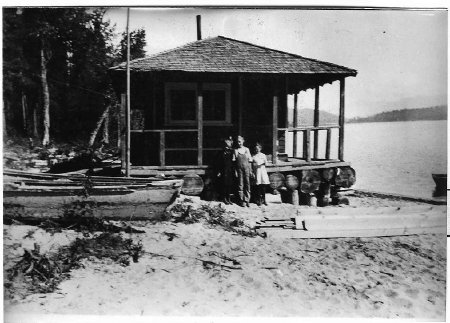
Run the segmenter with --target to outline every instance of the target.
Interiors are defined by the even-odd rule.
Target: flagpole
[[[126,148],[125,146],[126,154],[126,168],[125,173],[126,177],[130,177],[130,144],[131,140],[130,135],[130,68],[129,64],[130,60],[130,40],[129,27],[130,13],[130,9],[128,6],[127,11],[127,23],[126,27],[127,39],[127,50],[126,71],[127,93],[126,98],[127,96],[126,111]]]

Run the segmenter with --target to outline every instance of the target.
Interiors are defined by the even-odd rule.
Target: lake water
[[[360,188],[383,192],[389,192],[422,197],[431,197],[435,186],[431,173],[447,173],[447,121],[409,121],[407,122],[390,122],[346,124],[345,133],[345,147],[344,154],[345,160],[351,162],[352,166],[356,171],[357,177],[355,188]]]
[[[356,123],[346,124],[345,129],[344,160],[350,162],[356,173],[356,183],[354,188],[358,188],[389,193],[394,193],[422,197],[432,197],[435,186],[431,173],[447,173],[447,121],[408,121],[406,122],[390,122]],[[331,140],[331,158],[338,159],[338,129],[333,129]],[[326,132],[322,130],[319,134],[319,158],[324,158],[325,152]],[[292,132],[288,136],[288,148],[292,146]],[[298,141],[298,151],[302,151],[302,137]],[[292,157],[292,148],[287,152]],[[313,138],[311,134],[311,147],[313,144]]]

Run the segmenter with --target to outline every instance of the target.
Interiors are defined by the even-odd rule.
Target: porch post
[[[119,121],[120,124],[119,129],[119,135],[118,133],[121,153],[121,168],[124,172],[126,169],[126,144],[125,146],[126,138],[126,111],[127,97],[126,93],[122,93],[121,96],[120,112]]]
[[[338,157],[340,161],[344,161],[344,134],[345,112],[345,78],[344,78],[340,80],[340,101],[339,122],[339,140]]]
[[[278,142],[278,96],[274,94],[273,99],[273,116],[272,147],[272,162],[274,165],[277,164],[277,160]]]
[[[314,116],[314,127],[318,127],[319,125],[319,101],[320,93],[319,86],[315,86],[315,97]],[[314,130],[314,143],[313,154],[313,158],[316,159],[318,158],[318,148],[319,132],[318,130]]]
[[[243,119],[242,121],[243,113],[243,80],[242,76],[239,76],[238,79],[238,133],[239,135],[243,135],[242,131],[243,125]]]
[[[289,86],[289,82],[287,77],[285,77],[285,83],[283,97],[283,109],[285,114],[284,117],[284,128],[288,128],[289,126],[289,117],[288,102]],[[284,130],[284,152],[287,156],[288,152],[288,134],[289,134],[288,130]]]
[[[294,102],[293,121],[293,127],[296,128],[298,127],[298,95],[296,92],[294,95]],[[293,133],[293,156],[294,158],[297,157],[297,145],[298,133],[299,132],[295,131]]]
[[[201,166],[203,163],[203,85],[200,81],[198,84],[197,82],[197,127],[198,139],[197,137],[198,143],[198,157],[197,155],[198,162],[198,166]]]

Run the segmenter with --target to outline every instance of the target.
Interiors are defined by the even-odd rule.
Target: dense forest
[[[381,122],[404,121],[427,120],[447,120],[447,105],[443,106],[437,106],[425,108],[409,109],[405,109],[389,111],[376,114],[372,116],[366,117],[359,117],[347,120],[347,122],[351,123],[372,122]]]
[[[103,142],[108,143],[112,135],[117,137],[117,100],[112,88],[108,68],[126,59],[126,34],[116,35],[115,28],[105,17],[106,9],[76,8],[3,8],[3,112],[4,124],[3,133],[5,137],[20,136],[38,141],[45,146],[54,141],[75,141],[80,140],[87,142],[94,130],[101,130]],[[145,30],[139,29],[130,32],[131,59],[145,56]],[[121,42],[114,46],[114,39],[121,36]]]

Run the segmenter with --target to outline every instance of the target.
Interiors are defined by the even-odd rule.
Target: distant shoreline
[[[447,111],[448,109],[446,105],[441,105],[432,107],[413,109],[405,109],[388,111],[379,113],[371,116],[365,117],[357,117],[346,120],[347,123],[379,122],[385,122],[408,121],[427,121],[447,120]]]
[[[352,121],[346,120],[346,124],[353,124],[372,123],[391,123],[410,122],[414,122],[433,121],[447,121],[447,119],[424,119],[420,120],[389,120],[383,121],[385,120],[369,121]]]

